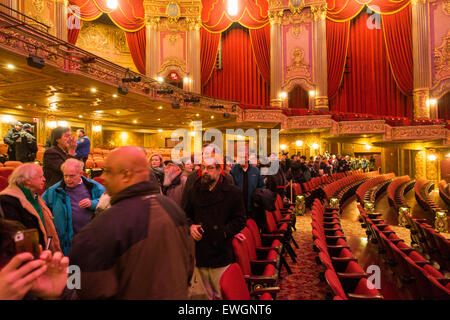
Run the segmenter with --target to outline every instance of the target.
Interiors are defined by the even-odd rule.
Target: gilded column
[[[6,6],[14,10],[19,11],[20,11],[20,7],[19,0],[2,0],[1,3]],[[2,12],[4,12],[14,17],[19,18],[19,15],[13,11],[9,10],[5,8],[1,7],[0,10]]]
[[[200,39],[200,26],[201,22],[200,18],[196,19],[191,19],[187,18],[189,27],[188,34],[188,48],[189,52],[188,59],[188,69],[190,74],[189,76],[192,81],[188,87],[189,91],[201,94],[201,65],[200,48],[201,44]]]
[[[326,22],[327,4],[325,3],[318,6],[312,6],[311,11],[314,17],[314,80],[316,84],[314,107],[315,109],[328,110],[327,83],[327,58],[326,35]]]
[[[55,3],[55,15],[56,33],[56,37],[64,41],[67,41],[68,37],[68,33],[67,12],[68,1],[66,0],[56,0]]]
[[[420,151],[416,153],[415,158],[415,179],[425,178],[427,176],[426,172],[427,168],[426,161],[426,152],[424,151]]]
[[[413,98],[414,106],[414,118],[430,118],[430,111],[426,101],[429,99],[429,89],[431,85],[431,72],[429,34],[430,34],[428,16],[428,4],[426,0],[412,0],[412,32],[413,54],[413,62],[414,74],[413,78],[414,82]]]
[[[281,61],[282,61],[282,43],[281,24],[283,15],[283,11],[282,10],[278,11],[269,12],[270,26],[271,24],[270,33],[270,81],[271,79],[270,88],[270,93],[271,105],[273,106],[282,107],[282,101],[279,96],[281,91],[282,81],[282,75],[283,73]]]
[[[160,18],[157,12],[158,8],[149,0],[144,0],[145,17],[146,29],[146,75],[153,78],[156,78],[159,66],[158,55],[158,27],[160,22]]]

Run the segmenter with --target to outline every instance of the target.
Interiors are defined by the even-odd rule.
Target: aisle
[[[327,283],[319,281],[319,273],[324,270],[323,266],[317,265],[315,261],[317,254],[313,249],[311,218],[309,211],[305,216],[297,216],[296,229],[293,234],[294,238],[298,245],[299,249],[294,248],[297,255],[297,264],[293,263],[289,256],[285,256],[294,274],[288,275],[283,267],[282,274],[282,278],[280,285],[280,291],[277,296],[277,300],[321,300],[325,299],[326,293],[329,291]]]

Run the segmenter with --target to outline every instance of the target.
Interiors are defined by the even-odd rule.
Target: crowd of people
[[[83,170],[90,142],[82,130],[78,132],[78,142],[69,128],[57,127],[51,132],[51,145],[44,153],[42,166],[32,163],[26,163],[16,168],[8,179],[9,186],[0,193],[0,245],[2,249],[0,259],[0,299],[45,298],[95,299],[102,298],[127,299],[187,299],[192,278],[198,275],[209,299],[221,299],[219,283],[221,275],[234,260],[232,241],[235,237],[241,241],[246,238],[240,233],[248,218],[253,218],[263,228],[264,207],[259,199],[275,200],[277,194],[285,198],[284,193],[289,181],[304,182],[315,176],[354,169],[370,170],[372,161],[329,155],[313,157],[307,163],[305,157],[271,154],[263,163],[256,163],[254,155],[245,147],[239,150],[236,163],[225,162],[220,149],[205,145],[209,155],[196,165],[192,156],[178,163],[171,160],[164,161],[160,154],[147,155],[145,149],[132,146],[121,147],[111,151],[105,160],[101,183],[87,177]],[[37,229],[42,255],[36,259],[25,253],[15,253],[13,240],[15,232],[24,229]],[[81,288],[71,291],[62,284],[67,277],[68,259],[82,271]],[[268,174],[266,168],[275,162],[279,166],[275,174]]]

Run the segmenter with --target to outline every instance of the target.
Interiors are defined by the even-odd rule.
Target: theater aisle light
[[[234,16],[238,14],[238,0],[228,0],[228,2],[227,11],[230,16]]]
[[[108,8],[112,10],[113,10],[117,9],[118,5],[118,0],[107,0],[106,3]]]

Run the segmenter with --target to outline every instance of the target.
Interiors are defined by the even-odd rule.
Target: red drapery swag
[[[346,22],[351,20],[357,16],[367,5],[371,12],[378,13],[382,15],[389,15],[394,14],[404,9],[410,4],[411,0],[375,0],[357,1],[353,0],[349,1],[337,0],[327,0],[327,19],[336,22]]]
[[[351,21],[348,50],[347,55],[348,59],[347,61],[348,73],[344,75],[343,85],[338,91],[334,98],[330,99],[330,109],[336,111],[362,113],[368,113],[391,116],[403,116],[412,117],[412,96],[405,96],[398,88],[392,75],[389,64],[383,38],[383,31],[375,28],[371,29],[367,28],[367,20],[369,16],[363,13],[355,19]]]
[[[202,12],[201,14],[202,24],[205,29],[211,32],[222,32],[226,30],[235,22],[236,22],[249,29],[259,29],[269,24],[268,13],[268,0],[239,0],[238,10],[236,15],[230,16],[227,11],[228,0],[202,0]]]
[[[113,22],[120,28],[125,31],[128,45],[133,60],[136,67],[140,73],[145,74],[145,12],[142,0],[118,0],[118,7],[114,10],[108,8],[107,4],[107,0],[69,0],[70,10],[74,16],[82,20],[91,21],[97,19],[103,14],[107,14]],[[75,44],[78,37],[79,31],[69,30],[68,39],[70,43]]]
[[[214,69],[207,83],[203,87],[201,92],[205,95],[223,99],[227,99],[241,102],[245,104],[260,105],[269,105],[269,85],[264,79],[258,68],[252,52],[250,38],[248,30],[237,25],[230,28],[222,34],[222,60],[223,70]]]
[[[309,95],[307,91],[305,90],[300,86],[295,86],[288,94],[288,107],[291,108],[297,108],[308,109],[309,105]]]

